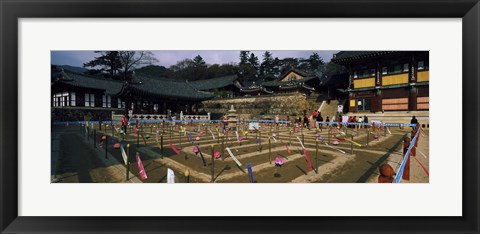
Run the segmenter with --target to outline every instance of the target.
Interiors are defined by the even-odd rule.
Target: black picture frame
[[[478,0],[417,0],[413,1],[395,0],[284,0],[239,1],[235,0],[162,0],[145,0],[141,1],[129,0],[116,1],[70,0],[61,1],[57,0],[0,0],[1,27],[0,32],[1,37],[0,94],[1,105],[0,134],[0,208],[0,233],[125,233],[230,233],[237,232],[264,233],[309,232],[313,233],[336,232],[390,233],[401,232],[418,232],[479,233],[479,190],[478,129],[479,81],[480,5]],[[18,18],[46,18],[81,18],[168,17],[250,17],[261,18],[300,17],[315,18],[320,17],[351,18],[355,17],[388,18],[462,18],[463,62],[462,70],[463,108],[462,128],[463,132],[463,187],[463,217],[457,217],[30,217],[18,216],[18,187],[17,180],[18,164],[17,160],[18,152],[18,71]]]

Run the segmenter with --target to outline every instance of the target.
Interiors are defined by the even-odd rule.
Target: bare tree
[[[128,72],[131,71],[141,65],[150,65],[158,61],[153,55],[153,53],[149,51],[120,51],[119,54],[120,60],[122,64],[124,76],[126,80],[127,78]]]

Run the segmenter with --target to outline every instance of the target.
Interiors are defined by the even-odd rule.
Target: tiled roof
[[[281,80],[282,79],[286,76],[291,72],[294,72],[304,77],[308,77],[310,74],[307,73],[296,68],[292,67],[291,68],[277,78],[277,80]]]
[[[231,85],[233,85],[237,86],[235,81],[238,79],[237,75],[229,75],[231,76],[226,76],[215,78],[208,79],[204,80],[191,81],[187,82],[199,90],[208,90],[226,87],[226,86]]]
[[[337,63],[341,63],[345,62],[352,61],[369,58],[372,58],[389,54],[395,53],[400,51],[341,51],[336,54],[334,54],[334,56],[331,61]]]
[[[89,76],[68,71],[56,71],[51,73],[54,83],[60,83],[76,87],[104,90],[106,95],[119,96],[123,95],[127,92],[132,92],[141,95],[146,95],[158,98],[178,99],[179,100],[193,101],[206,100],[214,97],[213,93],[201,91],[186,82],[163,78],[155,78],[144,76],[135,76],[132,82],[128,83],[124,81],[113,80]]]
[[[121,89],[124,83],[123,81],[111,80],[89,76],[88,75],[80,74],[69,71],[56,71],[52,73],[52,78],[56,80],[53,82],[65,84],[71,86],[77,87],[94,89],[105,90],[105,94],[110,95],[114,95],[118,93]]]
[[[194,101],[205,100],[210,99],[214,97],[213,93],[201,91],[197,89],[190,84],[184,81],[178,81],[170,79],[160,78],[155,78],[144,76],[135,75],[134,82],[130,83],[123,88],[122,92],[127,91],[145,95],[153,96],[159,98],[166,98],[184,100]]]

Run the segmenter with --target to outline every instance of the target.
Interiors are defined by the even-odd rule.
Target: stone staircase
[[[321,114],[324,120],[326,120],[327,115],[331,121],[333,116],[337,113],[339,102],[339,100],[331,100],[328,104],[327,101],[323,101],[318,110]]]

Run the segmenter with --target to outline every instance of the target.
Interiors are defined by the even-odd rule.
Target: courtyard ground
[[[52,125],[52,182],[69,183],[167,183],[167,167],[175,171],[175,182],[180,183],[191,182],[214,183],[249,183],[247,164],[251,164],[255,182],[260,183],[376,183],[379,173],[378,167],[387,162],[397,171],[403,157],[402,152],[403,140],[410,129],[389,128],[390,132],[367,129],[333,129],[330,135],[326,129],[320,130],[296,129],[284,126],[277,128],[271,124],[263,124],[259,132],[245,132],[247,126],[238,126],[238,135],[247,139],[238,140],[235,131],[230,131],[220,138],[216,129],[221,127],[217,124],[203,124],[183,125],[192,136],[193,144],[188,135],[180,130],[179,125],[147,123],[141,125],[140,134],[134,134],[133,129],[129,129],[126,135],[119,134],[118,125],[113,128],[110,124],[96,125],[88,130],[78,125]],[[402,183],[428,183],[429,153],[428,130],[424,130],[421,134],[416,156],[410,159],[411,179]],[[116,142],[126,145],[130,143],[130,148],[126,150],[130,155],[129,178],[126,177],[126,169],[120,150],[113,147]],[[139,177],[135,155],[138,151],[148,178],[142,181]],[[107,150],[98,144],[102,135],[107,135]],[[282,157],[285,161],[282,167],[275,166],[275,157]],[[298,139],[302,140],[313,170],[310,170],[307,158]],[[227,146],[242,165],[240,167],[227,152]],[[223,155],[218,159],[212,159],[212,148]],[[202,153],[205,165],[200,155],[193,152],[196,145]],[[170,143],[181,152],[177,153],[170,147]],[[163,135],[163,155],[160,145]],[[316,142],[318,134],[323,139]],[[338,145],[333,144],[334,140],[340,141]],[[184,173],[188,170],[189,174],[188,179]],[[157,131],[158,131],[158,144],[156,140]],[[373,139],[376,134],[379,139]]]

